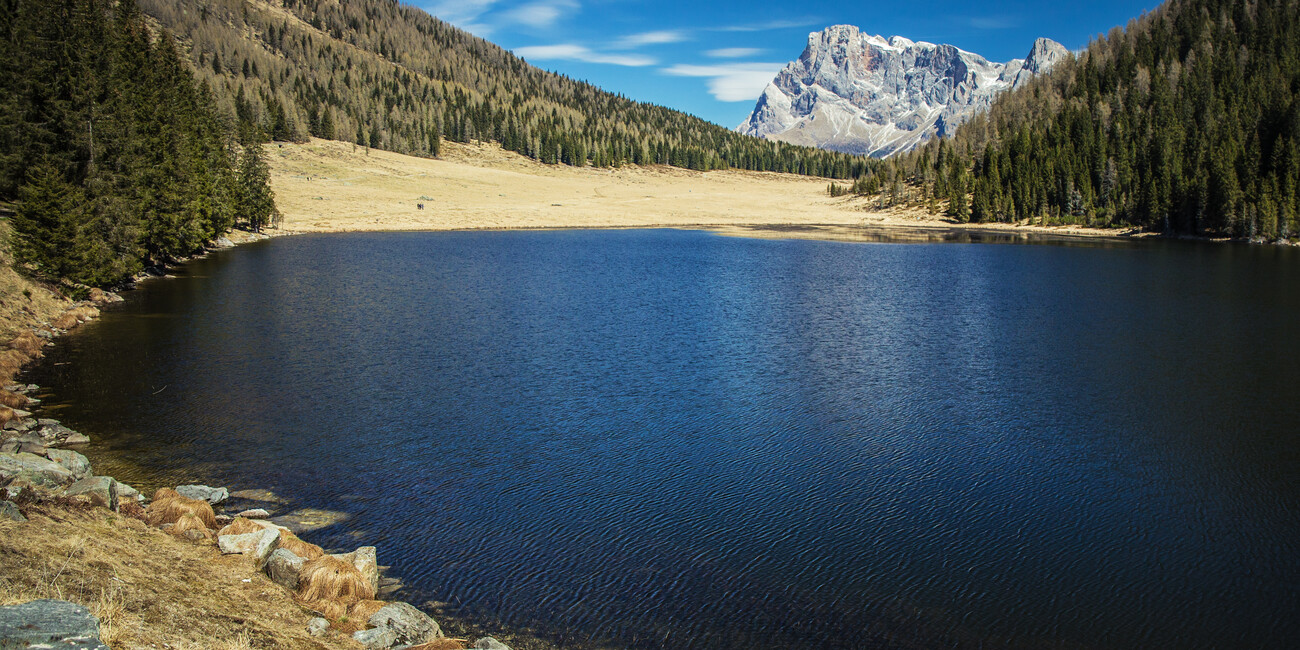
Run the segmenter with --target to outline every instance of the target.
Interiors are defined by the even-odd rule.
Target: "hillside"
[[[735,168],[846,178],[859,176],[869,163],[851,156],[762,141],[661,106],[635,102],[584,83],[536,68],[501,48],[440,21],[421,10],[389,0],[284,0],[140,0],[140,8],[185,42],[199,78],[208,81],[228,113],[265,129],[277,140],[304,140],[308,135],[351,142],[402,154],[437,156],[442,138],[456,142],[491,141],[542,162],[613,167],[625,164],[664,164],[699,170]]]
[[[950,199],[950,214],[959,220],[1136,226],[1161,233],[1274,240],[1294,237],[1300,226],[1300,4],[1294,0],[1174,0],[1093,42],[1084,53],[1021,89],[1002,96],[987,115],[965,124],[951,141],[937,141],[859,181],[854,188],[865,193],[889,190],[892,200],[935,204]]]

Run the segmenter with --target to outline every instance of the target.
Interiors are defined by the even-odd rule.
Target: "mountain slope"
[[[188,43],[192,61],[229,110],[248,123],[259,124],[279,139],[303,139],[309,134],[414,155],[437,155],[442,136],[455,141],[490,140],[543,162],[603,166],[658,163],[698,169],[735,168],[802,173],[843,178],[862,174],[866,163],[845,156],[774,144],[743,136],[678,111],[630,100],[581,82],[537,69],[497,46],[448,25],[418,9],[387,0],[284,0],[140,0],[142,9]]]
[[[1295,0],[1174,0],[1090,45],[1086,52],[1019,90],[1003,95],[988,113],[962,127],[951,142],[934,142],[858,184],[860,188],[882,187],[904,177],[921,187],[925,196],[952,199],[952,214],[960,220],[1132,225],[1159,232],[1261,239],[1290,239],[1300,230],[1300,3]]]
[[[736,129],[743,134],[849,153],[883,157],[910,150],[931,137],[949,135],[956,126],[989,107],[998,94],[1023,85],[1069,55],[1063,46],[1048,39],[1038,39],[1026,59],[994,64],[980,56],[949,45],[914,42],[900,36],[885,38],[861,33],[857,27],[841,24],[809,35],[808,43],[800,58],[786,66],[766,88],[749,118]]]

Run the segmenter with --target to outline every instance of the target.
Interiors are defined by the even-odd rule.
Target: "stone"
[[[83,495],[89,496],[93,505],[106,507],[112,510],[116,511],[118,507],[118,499],[114,484],[116,483],[113,478],[102,476],[93,476],[76,481],[64,491],[65,496],[72,497]]]
[[[46,458],[28,453],[0,453],[0,484],[7,484],[20,478],[26,478],[31,484],[54,488],[72,484],[78,479],[66,468],[59,464]]]
[[[250,553],[256,549],[262,535],[261,531],[257,532],[235,535],[222,535],[218,537],[218,547],[223,554],[246,554]]]
[[[208,539],[208,537],[203,531],[196,529],[187,529],[183,534],[185,538],[191,541],[198,542]]]
[[[7,440],[0,445],[0,452],[7,453],[26,453],[41,456],[46,455],[47,449],[42,438],[40,436],[30,433],[26,433],[17,437]]]
[[[144,496],[136,489],[129,485],[119,482],[115,482],[115,489],[119,502],[126,500],[134,500],[140,502],[145,500]]]
[[[334,557],[354,565],[377,593],[379,586],[379,574],[377,562],[377,549],[372,546],[360,547],[351,553],[334,555]]]
[[[36,600],[24,604],[0,608],[0,648],[57,648],[61,650],[109,650],[99,639],[99,622],[85,607],[69,602],[57,600]]]
[[[65,438],[63,444],[68,445],[78,445],[87,444],[90,442],[90,438],[83,434],[73,431]]]
[[[480,650],[510,650],[510,647],[492,637],[485,637],[477,640],[474,646],[475,649]]]
[[[5,519],[17,522],[24,522],[28,521],[15,504],[8,500],[0,501],[0,519]]]
[[[264,567],[269,557],[276,548],[281,537],[281,531],[273,528],[263,530],[256,546],[251,554],[259,570]]]
[[[47,420],[38,420],[38,425],[36,432],[48,443],[63,441],[65,444],[68,439],[78,433],[56,422],[52,424],[41,424]]]
[[[271,516],[269,512],[264,509],[257,508],[255,509],[250,509],[239,512],[236,516],[251,519],[258,519],[263,520],[267,519]]]
[[[417,645],[441,637],[442,633],[437,622],[410,604],[402,602],[395,602],[385,606],[369,618],[368,622],[374,629],[355,633],[353,638],[370,649],[379,648],[390,648],[396,645]]]
[[[317,617],[310,620],[306,629],[310,636],[315,637],[321,637],[326,635],[330,626],[329,621],[321,617]]]
[[[176,490],[180,495],[189,498],[208,501],[211,505],[218,505],[229,498],[229,494],[227,489],[223,487],[215,488],[203,485],[183,485],[177,487]]]
[[[277,548],[270,555],[265,566],[265,570],[272,581],[291,591],[296,591],[299,583],[301,568],[305,562],[305,559],[284,548]]]
[[[85,456],[75,451],[60,449],[51,449],[46,452],[46,457],[69,470],[78,480],[92,476],[92,471],[91,464]]]

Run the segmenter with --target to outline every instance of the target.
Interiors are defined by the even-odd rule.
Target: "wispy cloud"
[[[481,37],[488,37],[494,30],[494,26],[478,20],[496,4],[498,0],[440,0],[425,7],[427,11],[439,19],[457,26]]]
[[[573,44],[558,44],[552,45],[519,47],[514,50],[515,54],[527,60],[533,61],[554,60],[565,60],[635,67],[641,67],[653,65],[658,61],[649,57],[634,55],[611,54],[594,51],[584,46]]]
[[[722,48],[705,51],[705,55],[714,58],[742,58],[755,56],[763,52],[761,48],[741,47],[734,47],[730,48]]]
[[[766,86],[786,64],[782,63],[742,63],[741,62],[711,65],[677,64],[661,70],[666,74],[677,76],[709,78],[707,84],[710,92],[717,100],[730,102],[747,101],[757,99]]]
[[[1000,30],[1013,28],[1019,25],[1019,20],[1013,16],[1000,15],[996,16],[970,17],[969,22],[970,26],[982,30]]]
[[[801,18],[769,21],[765,22],[717,27],[713,31],[734,32],[755,32],[804,27],[820,24],[821,20],[812,16]]]
[[[507,11],[501,15],[504,20],[534,28],[547,28],[553,26],[558,19],[571,12],[576,12],[580,7],[579,3],[574,0],[541,0],[541,1],[529,3]]]
[[[610,47],[617,49],[635,49],[646,45],[667,44],[680,42],[688,40],[689,36],[686,32],[678,30],[661,30],[629,35],[616,40]]]

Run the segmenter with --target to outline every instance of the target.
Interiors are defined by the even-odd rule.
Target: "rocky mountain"
[[[1069,55],[1065,47],[1048,39],[1038,38],[1026,58],[999,64],[953,46],[911,41],[901,36],[883,37],[861,33],[855,26],[837,25],[809,35],[808,45],[799,59],[788,64],[765,89],[749,118],[736,129],[744,134],[848,153],[885,157],[911,149],[932,136],[944,136],[973,115],[988,108],[999,93],[1020,86]]]

